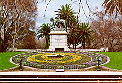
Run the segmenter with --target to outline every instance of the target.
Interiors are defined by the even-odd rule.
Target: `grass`
[[[113,69],[115,69],[122,70],[122,52],[100,52],[98,53],[103,54],[109,57],[110,58],[110,62],[104,65],[102,65]]]
[[[122,70],[122,52],[98,52],[98,53],[106,55],[110,58],[110,62],[104,65],[104,66],[114,69]],[[24,52],[7,52],[5,53],[0,53],[0,70],[8,69],[16,66],[17,65],[12,64],[10,61],[10,57],[14,56],[15,55],[23,53]]]
[[[10,62],[10,58],[15,55],[20,54],[25,52],[6,52],[4,53],[0,53],[0,70],[8,69],[16,66],[17,65],[15,65]]]

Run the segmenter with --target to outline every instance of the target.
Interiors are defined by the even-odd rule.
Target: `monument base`
[[[63,51],[70,51],[70,50],[67,45],[67,37],[68,33],[65,31],[52,31],[48,34],[50,34],[50,45],[48,51],[60,51],[58,52]]]
[[[48,52],[49,51],[70,51],[70,49],[66,46],[49,46]]]

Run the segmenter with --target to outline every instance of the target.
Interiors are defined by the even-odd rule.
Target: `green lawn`
[[[108,64],[102,65],[113,69],[115,69],[122,70],[122,52],[100,52],[98,53],[106,55],[110,58],[110,62]]]
[[[114,69],[122,70],[122,52],[100,52],[98,53],[106,55],[110,58],[110,62],[109,63],[104,65],[104,66]],[[17,66],[13,64],[10,62],[10,57],[11,57],[15,55],[23,53],[24,52],[7,52],[5,53],[0,53],[0,70],[11,68]]]
[[[18,54],[25,53],[23,52],[7,52],[5,53],[0,53],[0,70],[11,68],[17,66],[13,64],[10,62],[10,57],[11,57]]]

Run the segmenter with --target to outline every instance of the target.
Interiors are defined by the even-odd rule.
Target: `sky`
[[[49,1],[51,0],[46,0],[46,3],[45,0],[38,0],[38,6],[37,4],[38,10],[38,15],[36,21],[36,27],[38,27],[42,25],[44,23],[50,23],[50,18],[55,17],[56,12],[55,14],[54,10],[55,11],[60,8],[61,8],[61,5],[70,4],[71,4],[71,7],[76,11],[74,12],[78,12],[79,11],[78,0],[71,0],[73,1],[69,0],[53,0]],[[86,4],[86,0],[81,0],[82,2],[82,4],[80,10],[81,11],[80,14],[80,21],[83,22],[87,22],[88,20],[89,14],[91,15],[87,5]],[[104,0],[87,0],[88,4],[90,7],[92,11],[99,11],[103,9],[102,4]],[[48,4],[48,6],[46,5]],[[47,9],[46,7],[47,6]]]

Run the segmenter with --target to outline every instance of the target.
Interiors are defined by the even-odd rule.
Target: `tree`
[[[54,11],[58,13],[56,14],[58,18],[65,20],[66,24],[66,30],[67,32],[67,28],[71,28],[69,29],[72,30],[76,27],[73,27],[77,24],[77,20],[75,14],[77,13],[72,9],[70,4],[65,4],[67,5],[62,5],[61,8],[56,11]]]
[[[81,23],[79,28],[78,26],[78,29],[77,29],[79,33],[78,36],[79,34],[79,41],[81,41],[81,43],[84,49],[86,48],[86,44],[89,45],[90,45],[92,38],[92,36],[93,30],[90,30],[89,25],[88,23]]]
[[[79,32],[75,30],[73,32],[68,34],[68,43],[69,49],[71,44],[73,47],[73,49],[76,49],[76,46],[80,43],[82,42],[80,41],[79,40]]]
[[[87,45],[87,48],[90,44],[92,40],[92,36],[93,30],[90,30],[89,26],[88,25],[90,24],[86,23],[80,23],[78,27],[77,25],[77,27],[73,32],[68,35],[68,44],[71,45],[72,44],[74,49],[76,49],[76,46],[80,44],[81,44],[84,49],[85,49]]]
[[[52,28],[51,27],[49,23],[43,23],[45,24],[41,24],[43,25],[39,27],[40,30],[38,32],[38,37],[37,35],[38,38],[43,37],[41,38],[45,37],[46,41],[46,48],[50,47],[49,46],[49,34]]]
[[[23,47],[21,48],[30,49],[36,49],[36,43],[35,32],[31,31],[28,31],[29,34],[27,35],[23,38],[23,43],[22,41]]]
[[[118,16],[118,18],[115,18],[115,17],[108,14],[106,14],[102,11],[103,12],[98,12],[98,16],[95,17],[97,17],[96,19],[92,19],[92,23],[89,25],[91,26],[90,29],[94,30],[95,33],[93,33],[94,40],[91,45],[91,48],[99,48],[104,47],[102,48],[108,47],[109,51],[113,51],[111,52],[117,51],[121,51],[122,49],[122,44],[121,46],[122,40],[122,16]]]
[[[77,31],[74,30],[77,28],[78,21],[76,17],[77,17],[76,14],[76,13],[73,9],[73,7],[72,9],[70,4],[64,4],[66,5],[62,5],[61,8],[60,8],[56,11],[54,12],[57,12],[56,16],[57,14],[57,18],[59,18],[65,20],[65,22],[66,26],[65,24],[66,28],[65,26],[67,32],[69,32],[68,39],[68,43],[69,47],[71,45],[73,45],[74,50],[75,49],[78,43],[77,39],[79,38],[75,36],[77,36]]]
[[[0,16],[2,17],[2,21],[0,21],[2,23],[0,23],[1,25],[0,30],[3,30],[3,34],[1,35],[3,35],[2,42],[3,40],[2,45],[2,51],[6,51],[8,48],[13,47],[13,49],[19,40],[20,39],[24,38],[24,37],[27,33],[25,32],[28,32],[30,28],[34,28],[35,27],[35,23],[36,11],[37,10],[36,5],[36,0],[20,0],[22,1],[18,0],[5,0],[1,3],[2,5],[1,4],[1,9]]]
[[[73,45],[73,48],[76,49],[76,46],[80,44],[82,44],[82,45],[84,49],[86,45],[87,44],[85,43],[90,44],[90,40],[92,39],[91,36],[91,32],[88,27],[88,23],[80,23],[78,19],[79,18],[75,18],[78,17],[74,15],[78,13],[74,12],[75,11],[71,8],[70,4],[65,4],[67,5],[62,5],[60,9],[57,10],[59,11],[54,11],[59,13],[57,15],[56,13],[57,17],[61,18],[59,19],[64,19],[66,21],[66,25],[70,30],[68,37],[68,43],[69,47],[71,45]]]
[[[103,3],[106,9],[106,12],[110,12],[108,13],[113,14],[115,12],[121,14],[122,14],[122,0],[105,0],[104,3]]]

